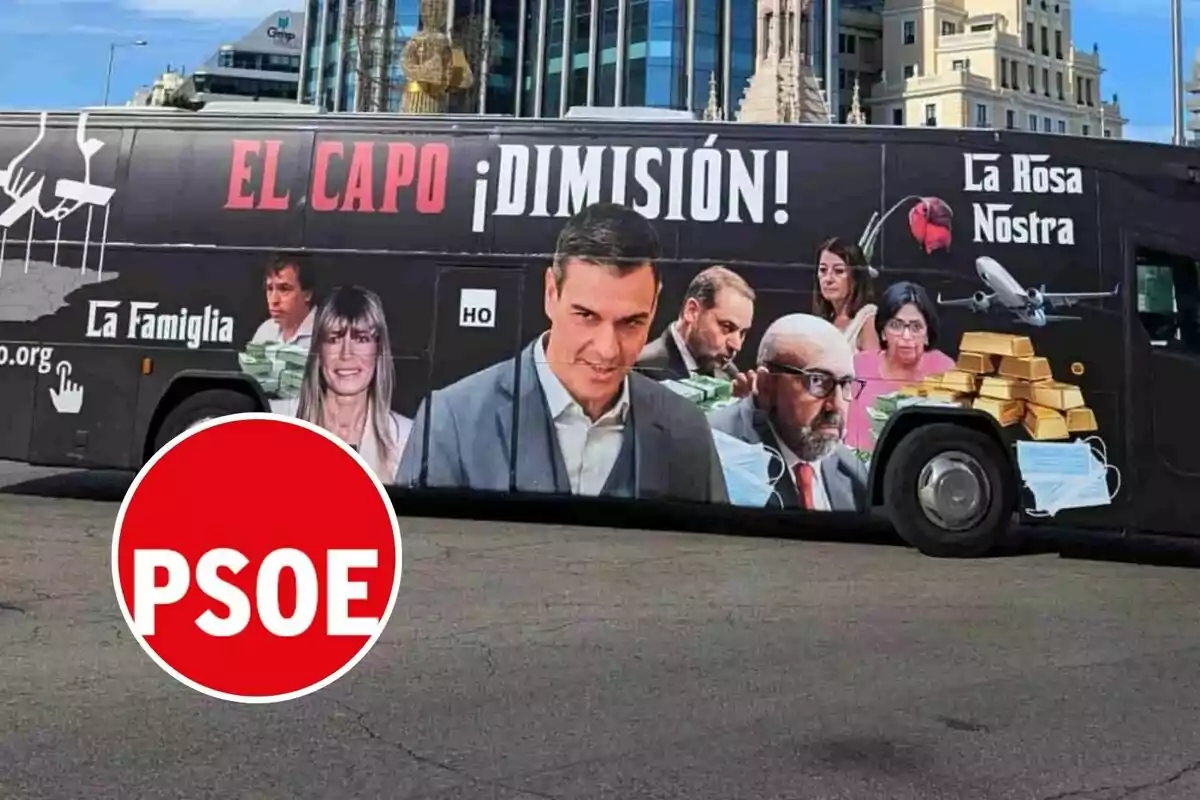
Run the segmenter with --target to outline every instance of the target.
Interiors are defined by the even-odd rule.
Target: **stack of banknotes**
[[[733,396],[731,381],[700,375],[694,375],[686,379],[660,381],[661,384],[693,402],[706,412],[736,402],[737,398]]]
[[[892,415],[901,409],[915,405],[929,406],[930,405],[955,406],[959,404],[951,400],[942,398],[925,396],[905,386],[904,389],[880,395],[872,406],[868,406],[866,410],[870,423],[873,440],[877,440],[885,424]]]
[[[242,371],[257,382],[268,397],[280,399],[292,399],[298,396],[308,356],[308,349],[301,346],[278,343],[260,343],[250,342],[239,356],[239,361]]]

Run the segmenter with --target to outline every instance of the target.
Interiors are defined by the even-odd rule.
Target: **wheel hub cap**
[[[952,451],[940,454],[929,461],[922,470],[917,485],[918,498],[923,511],[930,521],[946,530],[963,530],[971,528],[983,518],[990,504],[991,495],[990,486],[985,472],[976,459],[966,453]]]

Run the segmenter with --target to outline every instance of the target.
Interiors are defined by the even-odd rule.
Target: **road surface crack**
[[[499,789],[517,794],[549,800],[559,800],[556,796],[510,785],[494,780],[483,779],[473,775],[465,770],[434,758],[420,754],[401,742],[393,741],[382,736],[365,721],[367,712],[357,710],[345,702],[334,700],[335,704],[353,716],[353,723],[372,740],[397,750],[419,764],[433,767],[460,777],[477,786]]]
[[[1120,792],[1112,799],[1127,798],[1145,790],[1161,788],[1168,786],[1200,771],[1200,760],[1197,760],[1164,778],[1139,784],[1100,786],[1095,788],[1074,790],[1047,796],[1041,800],[1067,800],[1071,798],[1086,798],[1108,792]]]

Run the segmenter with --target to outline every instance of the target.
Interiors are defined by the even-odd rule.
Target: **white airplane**
[[[1117,296],[1121,284],[1109,292],[1047,293],[1044,285],[1039,289],[1026,289],[997,261],[991,257],[983,256],[976,259],[976,270],[985,285],[992,290],[991,294],[979,291],[969,298],[945,300],[938,294],[937,303],[942,306],[968,307],[975,312],[986,312],[996,304],[1013,313],[1020,321],[1040,328],[1050,321],[1079,320],[1081,317],[1047,314],[1045,308],[1047,304],[1053,308],[1074,306],[1080,300],[1109,298]]]

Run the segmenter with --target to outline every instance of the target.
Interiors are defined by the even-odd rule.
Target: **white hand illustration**
[[[51,387],[50,392],[52,402],[56,411],[61,414],[80,414],[83,398],[83,387],[79,384],[67,379],[72,370],[71,363],[61,360],[56,367],[56,371],[59,377],[59,386],[57,390]]]
[[[41,112],[38,134],[32,143],[12,159],[5,170],[0,170],[0,189],[12,200],[12,204],[0,215],[0,227],[10,227],[30,210],[36,208],[41,212],[39,200],[45,180],[45,176],[36,171],[23,167],[23,162],[28,156],[44,139],[46,134],[47,112]]]
[[[81,113],[78,120],[75,140],[84,162],[84,181],[61,179],[55,183],[54,193],[60,202],[48,210],[41,204],[42,191],[48,177],[39,170],[23,166],[23,161],[45,140],[48,117],[47,112],[42,112],[39,119],[39,129],[35,140],[24,150],[13,158],[5,170],[0,170],[0,188],[13,202],[0,216],[0,227],[10,227],[31,210],[35,210],[42,218],[60,222],[84,204],[103,206],[109,202],[115,190],[108,187],[98,186],[91,184],[91,159],[104,146],[101,140],[87,137],[87,113]]]
[[[91,181],[91,162],[93,157],[104,145],[103,141],[93,138],[88,138],[86,129],[88,116],[85,111],[79,114],[75,138],[76,145],[84,159],[84,178],[82,182],[64,179],[56,181],[55,194],[60,199],[60,203],[45,215],[59,221],[70,215],[85,203],[100,206],[107,204],[115,192],[112,188],[93,185]]]

